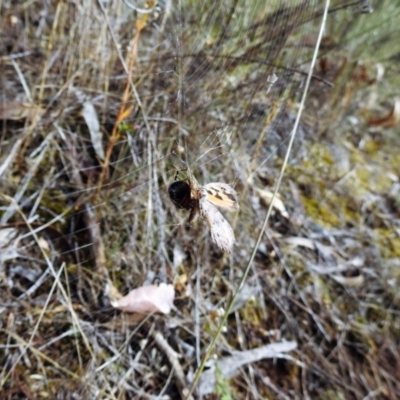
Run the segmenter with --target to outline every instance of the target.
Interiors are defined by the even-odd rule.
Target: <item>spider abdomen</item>
[[[177,208],[189,210],[189,209],[193,208],[194,201],[191,197],[191,189],[188,183],[184,181],[175,181],[169,186],[168,191],[170,198]]]

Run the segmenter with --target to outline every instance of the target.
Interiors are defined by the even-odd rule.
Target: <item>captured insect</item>
[[[239,206],[236,197],[237,193],[232,187],[224,183],[215,182],[201,186],[189,169],[186,170],[187,180],[176,180],[179,173],[179,170],[175,176],[175,180],[168,188],[169,197],[178,209],[183,209],[190,210],[189,223],[193,223],[199,216],[206,220],[213,242],[222,249],[229,252],[232,250],[235,240],[233,229],[223,216],[214,205],[231,211],[238,210]]]

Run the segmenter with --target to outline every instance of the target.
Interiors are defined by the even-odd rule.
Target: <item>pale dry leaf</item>
[[[9,245],[15,238],[17,235],[18,231],[14,228],[3,228],[5,229],[0,229],[0,248],[2,248]]]
[[[39,279],[42,274],[41,270],[38,266],[33,264],[29,266],[13,263],[10,267],[8,271],[9,280],[8,281],[9,284],[13,285],[14,276],[21,277],[32,283],[38,282]]]
[[[400,122],[400,98],[395,98],[393,108],[385,115],[381,117],[373,118],[368,119],[368,124],[372,126],[379,126],[387,128],[393,127],[397,126]]]
[[[337,282],[344,286],[353,287],[357,287],[361,286],[364,282],[364,275],[361,273],[356,276],[349,276],[339,275],[339,274],[354,270],[354,266],[350,263],[346,265],[339,264],[332,266],[320,265],[308,263],[308,267],[314,272],[320,275],[328,275]],[[355,259],[355,264],[359,263],[359,259]]]
[[[360,275],[352,277],[346,277],[338,275],[331,275],[332,278],[337,282],[343,285],[344,286],[353,287],[357,287],[361,286],[364,282],[364,277],[361,273]]]
[[[173,269],[174,271],[181,266],[184,261],[186,257],[186,255],[180,246],[176,245],[175,245],[173,249],[173,265],[172,263]]]
[[[188,282],[188,275],[185,273],[184,273],[177,276],[174,281],[175,287],[179,290],[184,290]]]
[[[350,270],[352,267],[348,265],[338,264],[336,264],[332,266],[317,264],[311,263],[307,263],[308,268],[320,275],[329,275],[337,273],[342,273]]]
[[[289,215],[283,202],[279,194],[277,194],[274,200],[273,204],[273,208],[278,211],[279,211],[282,216],[289,219]],[[273,192],[266,190],[255,188],[255,191],[265,204],[266,206],[270,206],[273,196]]]
[[[289,341],[285,342],[274,343],[249,350],[241,352],[236,352],[231,356],[222,358],[212,363],[211,367],[202,374],[199,382],[198,389],[201,396],[205,396],[213,392],[214,389],[217,382],[216,377],[217,368],[224,379],[229,379],[237,374],[242,366],[250,363],[259,361],[263,359],[274,358],[291,358],[286,353],[295,350],[297,347],[297,342],[293,341]]]
[[[105,156],[104,152],[102,139],[103,139],[99,121],[94,105],[91,102],[87,101],[83,104],[82,114],[85,121],[88,127],[90,134],[91,139],[95,152],[99,159],[104,160]]]
[[[116,301],[117,301],[123,297],[121,293],[119,291],[113,284],[111,281],[108,281],[105,286],[105,292],[108,296],[111,304],[112,303]]]
[[[13,145],[11,149],[8,152],[8,154],[6,158],[0,166],[0,178],[2,177],[4,173],[12,171],[9,167],[13,162],[17,156],[20,148],[23,142],[23,138],[19,138],[21,139],[16,140]]]
[[[32,118],[36,115],[40,117],[44,114],[45,110],[42,108],[34,104],[26,102],[14,101],[7,102],[0,102],[0,120],[20,120],[26,118]]]
[[[13,228],[0,229],[0,264],[8,260],[14,259],[20,257],[20,256],[16,242],[17,231]]]
[[[349,259],[349,263],[352,267],[359,268],[365,265],[365,258],[361,256],[357,256],[350,260]]]
[[[45,238],[41,237],[38,240],[38,244],[45,252],[46,250],[46,254],[49,254],[51,249],[50,250],[50,246],[48,242]]]
[[[112,300],[110,305],[123,311],[135,313],[148,314],[156,312],[160,312],[164,314],[168,314],[172,308],[175,295],[175,291],[173,285],[162,283],[159,285],[153,285],[143,286],[132,290],[125,296],[119,299]]]
[[[202,196],[199,201],[199,204],[201,217],[205,219],[208,225],[211,235],[212,241],[219,247],[227,252],[231,252],[235,241],[234,233],[232,228],[223,216],[214,205],[209,202],[205,196]]]
[[[306,238],[302,237],[288,237],[284,239],[284,241],[292,246],[296,247],[300,246],[301,247],[305,247],[310,249],[315,250],[315,244],[313,240],[311,239]]]

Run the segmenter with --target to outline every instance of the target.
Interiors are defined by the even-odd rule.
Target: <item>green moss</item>
[[[393,230],[389,228],[385,229],[381,228],[374,231],[378,234],[376,240],[379,248],[381,252],[381,257],[389,259],[390,258],[400,258],[400,238],[393,235]]]
[[[245,306],[240,309],[240,314],[244,321],[253,325],[256,326],[260,325],[262,322],[263,317],[261,313],[261,311],[256,303],[252,301],[248,301]]]
[[[356,193],[359,195],[371,193],[371,192],[384,193],[388,191],[392,185],[392,181],[386,173],[379,168],[378,169],[374,168],[360,166],[354,170],[355,181],[352,186],[356,189]]]
[[[324,145],[320,143],[314,143],[309,150],[308,157],[312,165],[317,169],[321,168],[326,170],[326,167],[332,167],[335,161],[331,153],[328,148]]]
[[[302,195],[302,200],[306,213],[317,223],[323,226],[328,227],[340,227],[340,221],[336,213],[316,198],[309,198]]]
[[[381,149],[382,145],[379,141],[375,140],[369,136],[366,136],[363,141],[362,149],[367,155],[372,156],[376,155],[380,149]]]
[[[53,211],[57,215],[65,213],[69,208],[66,201],[66,196],[62,191],[54,189],[49,189],[44,192],[40,202],[41,206],[48,209]]]

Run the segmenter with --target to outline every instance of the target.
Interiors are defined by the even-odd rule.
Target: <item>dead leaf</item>
[[[17,235],[17,231],[13,228],[9,228],[5,229],[0,229],[0,264],[8,260],[14,259],[20,257],[17,244],[15,239]]]
[[[356,270],[353,269],[355,265],[350,262],[349,261],[349,265],[340,264],[332,266],[328,266],[320,265],[309,263],[308,266],[310,269],[320,275],[328,275],[337,282],[344,286],[353,287],[357,287],[361,286],[364,282],[364,274],[357,272],[357,275],[355,275]],[[355,263],[359,263],[359,259],[355,259]],[[341,273],[348,275],[349,276],[339,275]]]
[[[279,211],[282,216],[289,219],[289,215],[279,194],[278,193],[274,200],[273,207],[275,210]],[[255,188],[255,191],[267,207],[270,205],[273,197],[273,192],[266,190]]]
[[[364,282],[364,277],[361,273],[360,275],[353,277],[346,277],[338,275],[331,275],[332,278],[337,282],[345,286],[353,287],[357,287],[361,286]]]
[[[299,247],[305,247],[310,249],[315,250],[315,244],[313,240],[307,238],[301,237],[289,237],[284,239],[285,242],[295,247],[301,246]]]
[[[38,244],[41,248],[43,250],[47,253],[45,254],[50,254],[50,246],[48,242],[45,238],[41,237],[38,240]]]
[[[387,114],[381,117],[375,118],[370,118],[367,123],[371,126],[381,126],[387,128],[394,127],[398,125],[400,121],[400,99],[396,98],[394,102],[394,105],[392,110]]]
[[[88,127],[90,134],[91,139],[95,152],[99,159],[104,160],[105,156],[103,146],[103,139],[98,118],[97,113],[94,106],[89,100],[83,103],[82,115]]]
[[[184,274],[180,274],[175,280],[175,286],[178,291],[182,291],[186,289],[186,286],[188,281],[188,277],[186,273],[182,273]]]
[[[217,381],[216,376],[217,369],[224,380],[225,379],[230,379],[238,373],[243,365],[269,358],[289,358],[285,353],[295,350],[297,347],[297,342],[293,341],[276,343],[275,343],[241,352],[235,352],[234,355],[212,362],[211,367],[202,374],[199,382],[198,389],[201,397],[213,393]]]
[[[26,118],[32,118],[36,115],[40,117],[44,114],[45,110],[37,105],[25,102],[13,101],[8,102],[0,102],[0,120],[20,120]]]
[[[159,285],[153,285],[143,286],[132,290],[125,296],[119,299],[111,300],[111,305],[123,311],[135,313],[148,314],[156,312],[160,312],[164,314],[168,314],[172,308],[175,295],[175,291],[173,285],[162,283]]]
[[[175,245],[173,249],[173,264],[172,266],[174,271],[179,268],[182,264],[186,257],[186,255],[185,253],[179,245]]]

